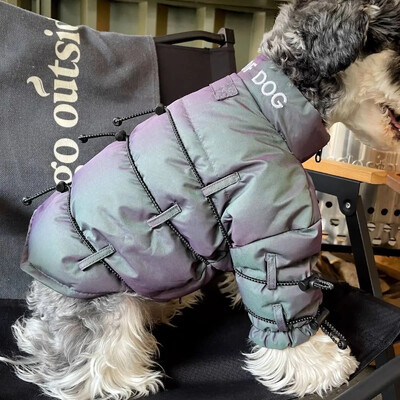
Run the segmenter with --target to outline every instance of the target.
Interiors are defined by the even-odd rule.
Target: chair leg
[[[361,289],[373,294],[375,297],[382,298],[382,293],[380,287],[379,278],[375,263],[372,246],[367,228],[365,212],[361,196],[353,200],[356,201],[355,213],[346,216],[347,225],[354,256],[357,273]],[[400,382],[398,379],[395,383],[387,387],[382,393],[382,400],[396,400],[400,399]],[[375,359],[377,368],[378,368],[395,357],[393,346],[390,346],[381,354]]]
[[[316,190],[331,194],[337,197],[340,210],[345,215],[352,249],[354,256],[360,287],[362,289],[378,298],[382,298],[378,274],[375,263],[371,241],[370,241],[365,212],[363,205],[362,199],[359,193],[360,182],[331,175],[310,171]],[[383,391],[383,400],[396,400],[400,399],[400,382],[397,382]],[[394,353],[393,346],[391,346],[376,359],[377,368],[394,357]]]
[[[382,391],[382,400],[396,400],[400,399],[400,381],[399,379]],[[393,346],[390,346],[382,353],[375,360],[377,369],[384,364],[395,357],[394,350]]]
[[[375,297],[382,298],[382,293],[380,288],[380,284],[374,258],[373,251],[367,226],[366,216],[361,196],[358,195],[355,199],[348,200],[349,202],[354,201],[356,202],[354,214],[346,215],[346,220],[357,272],[360,288],[374,295]]]

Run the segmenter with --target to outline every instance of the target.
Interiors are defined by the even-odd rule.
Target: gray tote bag
[[[0,298],[19,298],[24,296],[29,279],[19,268],[20,258],[30,217],[43,198],[26,207],[21,203],[22,197],[34,195],[62,180],[69,182],[74,172],[110,142],[111,138],[92,139],[86,144],[79,143],[78,136],[117,130],[112,123],[113,117],[121,117],[154,108],[159,101],[159,85],[157,59],[153,38],[148,36],[133,36],[97,31],[84,26],[75,27],[23,10],[0,1],[0,269]],[[128,133],[141,119],[128,121],[122,126]]]

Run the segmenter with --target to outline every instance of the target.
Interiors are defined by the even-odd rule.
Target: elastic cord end
[[[49,188],[33,196],[29,197],[25,197],[22,199],[22,203],[26,206],[27,206],[31,205],[33,200],[41,196],[54,190],[56,190],[61,193],[62,193],[66,192],[69,188],[68,184],[63,181],[61,181],[56,184],[56,186]]]
[[[32,199],[28,197],[24,197],[22,200],[22,203],[26,206],[28,206],[32,204]]]
[[[82,135],[78,137],[78,141],[79,139],[81,143],[86,143],[88,141],[88,137],[84,135]]]
[[[311,328],[315,330],[317,330],[322,324],[325,321],[329,314],[329,310],[325,308],[322,308],[320,312],[310,323]]]
[[[62,181],[58,182],[55,188],[58,192],[63,193],[67,191],[68,190],[68,186],[66,182]]]
[[[84,135],[82,135],[78,137],[78,141],[79,139],[81,143],[86,143],[88,141],[88,137]]]
[[[122,119],[119,117],[117,117],[113,119],[113,122],[114,126],[121,126],[122,122]]]
[[[165,110],[165,106],[161,103],[157,105],[154,111],[156,115],[161,115],[165,113],[166,112]]]
[[[329,336],[334,343],[342,350],[345,350],[348,346],[346,338],[331,324],[326,320],[324,320],[320,326],[320,327],[325,334]]]
[[[337,345],[341,350],[345,350],[348,346],[346,341],[344,340],[339,340],[339,343],[338,341]]]
[[[126,131],[122,130],[118,131],[115,135],[115,139],[118,141],[126,141],[127,135]]]

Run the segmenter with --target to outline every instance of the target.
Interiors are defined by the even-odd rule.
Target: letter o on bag
[[[72,106],[68,104],[60,104],[55,107],[53,114],[55,120],[57,124],[65,128],[71,128],[75,126],[77,124],[78,120],[78,114],[75,108]],[[60,116],[61,112],[62,113],[66,116],[68,114],[73,116],[73,118],[65,118]]]
[[[79,148],[77,144],[74,140],[67,138],[61,138],[55,143],[54,148],[54,154],[57,160],[63,163],[69,164],[74,162],[77,160],[79,153]],[[65,150],[69,150],[72,154],[65,154]],[[64,149],[64,153],[60,152]]]

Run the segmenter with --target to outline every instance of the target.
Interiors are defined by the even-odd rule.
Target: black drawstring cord
[[[321,308],[317,314],[314,318],[310,323],[311,328],[315,330],[319,328],[326,334],[330,337],[333,342],[338,345],[339,348],[343,350],[347,348],[347,342],[344,336],[325,319],[329,316],[329,311],[325,308]],[[320,274],[313,274],[298,283],[299,288],[303,291],[307,291],[309,289],[314,289],[331,290],[335,287],[333,283],[321,278]]]
[[[123,121],[148,114],[153,113],[160,115],[166,112],[164,104],[159,104],[153,109],[149,110],[140,112],[127,117],[117,117],[113,119],[113,124],[116,126],[120,126]],[[110,136],[114,136],[117,141],[125,141],[127,137],[127,133],[123,130],[116,132],[112,132],[102,133],[87,135],[81,135],[77,138],[83,143],[86,143],[89,139]]]
[[[22,203],[26,206],[27,206],[31,205],[32,201],[37,198],[41,196],[54,190],[56,190],[61,193],[63,193],[68,190],[68,185],[65,181],[60,181],[57,185],[42,191],[30,197],[25,197],[22,199]]]
[[[81,135],[77,138],[83,143],[86,143],[89,139],[110,136],[114,136],[117,141],[126,141],[127,133],[123,130],[116,132],[111,132],[101,133],[89,135]],[[148,114],[153,113],[160,115],[166,112],[164,105],[160,103],[153,109],[134,114],[130,116],[122,118],[118,117],[113,119],[113,124],[116,126],[120,126],[123,121]],[[68,185],[63,181],[61,181],[55,186],[47,189],[34,195],[29,197],[27,196],[22,199],[23,204],[27,206],[31,204],[33,200],[41,196],[54,190],[56,190],[62,193],[68,190]]]
[[[101,137],[114,136],[117,141],[125,141],[127,136],[126,132],[123,130],[121,130],[117,132],[111,132],[94,134],[90,135],[81,135],[77,138],[82,142],[80,143],[85,143],[89,140],[87,139],[97,138]]]
[[[332,341],[342,350],[346,349],[348,345],[347,346],[347,341],[343,335],[331,324],[327,321],[324,321],[322,325],[320,326],[322,331],[331,338]]]
[[[347,341],[343,335],[330,323],[326,319],[329,314],[329,310],[323,307],[319,309],[317,314],[310,323],[310,327],[316,331],[319,327],[339,348],[343,350],[347,348]]]
[[[154,113],[158,115],[165,113],[165,107],[164,105],[160,103],[153,109],[145,111],[140,112],[127,117],[117,117],[113,119],[113,123],[115,126],[119,126],[125,121],[136,117],[143,116],[149,114]]]

